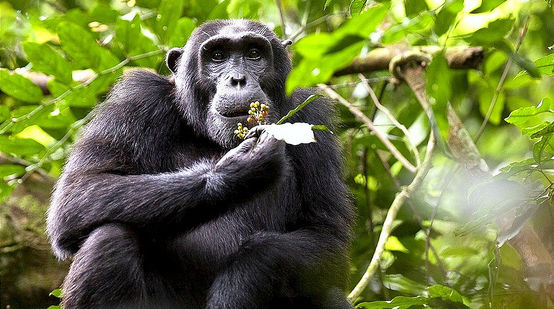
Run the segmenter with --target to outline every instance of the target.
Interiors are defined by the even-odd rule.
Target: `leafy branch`
[[[39,112],[45,108],[54,104],[60,101],[68,96],[73,92],[80,89],[85,88],[91,84],[95,80],[102,76],[110,74],[115,72],[123,67],[132,61],[133,61],[157,55],[165,51],[165,49],[160,49],[128,57],[116,65],[112,67],[99,72],[93,75],[88,79],[82,83],[74,87],[69,89],[60,95],[45,103],[38,106],[34,109],[27,113],[18,117],[14,117],[7,120],[0,126],[0,135],[5,133],[18,122],[30,119],[32,117]]]
[[[381,131],[377,130],[374,124],[366,115],[353,105],[328,86],[324,84],[319,84],[318,87],[327,93],[331,98],[336,100],[343,105],[349,109],[352,114],[360,121],[366,125],[370,131],[374,133],[377,138],[385,145],[396,159],[408,170],[413,173],[415,173],[417,169],[414,165],[409,162]]]

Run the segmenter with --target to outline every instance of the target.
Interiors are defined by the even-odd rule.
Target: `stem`
[[[280,16],[280,18],[282,30],[283,39],[287,39],[286,28],[286,27],[283,10],[282,7],[280,0],[275,0]]]
[[[416,160],[416,166],[421,165],[420,155],[418,150],[416,146],[411,142],[410,134],[407,128],[398,121],[386,107],[381,104],[375,93],[363,75],[359,74],[358,76],[361,80],[366,89],[369,93],[373,101],[377,108],[383,112],[389,119],[392,123],[404,133],[405,137],[406,144],[409,149],[413,153]]]
[[[385,249],[385,245],[388,238],[391,234],[394,220],[399,210],[406,200],[414,192],[419,188],[428,172],[432,166],[432,158],[435,142],[433,133],[431,131],[427,147],[427,152],[424,159],[413,180],[408,186],[403,188],[396,196],[388,211],[384,222],[382,228],[377,245],[369,265],[361,279],[348,296],[348,300],[352,303],[356,300],[367,286],[378,268],[381,259]]]
[[[513,62],[512,56],[507,61],[503,72],[500,80],[496,88],[490,103],[489,108],[485,117],[474,139],[475,144],[479,140],[482,135],[491,116],[495,105],[502,89],[509,70]],[[517,53],[526,34],[528,27],[530,19],[528,15],[521,31],[515,48],[514,53]]]
[[[356,118],[367,126],[369,130],[373,132],[378,139],[385,145],[396,159],[408,170],[413,173],[417,171],[416,167],[409,162],[388,139],[383,133],[376,129],[376,128],[372,121],[361,111],[349,102],[328,86],[324,84],[318,84],[318,87],[326,92],[331,98],[336,100],[343,105],[347,107],[350,111]]]

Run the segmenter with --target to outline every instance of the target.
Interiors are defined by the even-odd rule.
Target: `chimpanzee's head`
[[[207,137],[226,148],[235,146],[240,141],[233,133],[239,122],[246,126],[250,104],[256,101],[269,106],[269,115],[264,119],[269,123],[275,122],[290,109],[285,98],[285,80],[291,69],[291,63],[285,49],[286,43],[281,42],[275,34],[265,26],[257,22],[246,20],[224,20],[205,23],[197,28],[183,48],[173,48],[167,53],[166,64],[174,75],[176,87],[176,100],[187,121],[199,135]],[[252,127],[256,123],[247,125]]]

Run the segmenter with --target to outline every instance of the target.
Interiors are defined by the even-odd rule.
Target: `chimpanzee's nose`
[[[246,86],[246,78],[245,74],[236,72],[230,74],[230,84],[231,86],[239,88],[239,89],[245,86]]]

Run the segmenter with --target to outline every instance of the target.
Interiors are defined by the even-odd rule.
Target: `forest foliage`
[[[554,174],[554,15],[550,1],[484,0],[279,0],[127,0],[13,0],[0,2],[0,212],[0,305],[41,308],[58,301],[47,294],[59,286],[66,266],[54,263],[44,233],[44,214],[48,206],[48,195],[74,141],[92,116],[91,112],[125,71],[140,67],[168,76],[164,55],[172,47],[183,46],[195,27],[208,20],[232,18],[256,19],[266,24],[282,38],[292,40],[290,51],[294,66],[285,86],[288,94],[300,87],[314,87],[337,101],[337,134],[341,139],[345,156],[345,176],[358,212],[351,249],[350,299],[361,308],[548,308],[554,307]],[[478,54],[470,66],[454,68],[449,54],[474,48]],[[43,266],[62,275],[40,277],[36,272]],[[355,68],[355,64],[364,59],[378,65]]]

